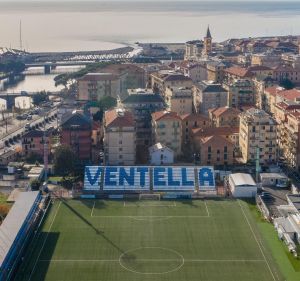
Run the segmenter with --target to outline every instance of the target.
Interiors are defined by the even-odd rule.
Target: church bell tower
[[[203,54],[207,56],[208,55],[212,52],[212,38],[209,26],[208,25],[207,32],[207,33],[205,37],[204,38],[204,50]]]

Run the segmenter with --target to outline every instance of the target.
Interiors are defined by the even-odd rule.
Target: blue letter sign
[[[93,166],[91,167],[87,167],[86,166],[85,171],[84,188],[87,190],[100,190],[101,177],[103,169],[102,167],[97,167]]]
[[[195,167],[153,167],[153,190],[158,191],[195,191]]]
[[[122,166],[109,166],[105,167],[89,166],[85,168],[84,190],[88,190],[97,191],[101,190],[108,191],[150,191],[151,187],[150,176],[150,171],[152,171],[152,187],[153,191],[184,191],[193,192],[198,185],[200,191],[208,191],[215,190],[215,180],[213,167],[166,167],[162,166],[158,167],[130,166],[132,167]]]
[[[199,190],[214,190],[215,188],[215,180],[214,171],[213,167],[199,167],[201,168],[197,168],[198,174],[198,176]]]

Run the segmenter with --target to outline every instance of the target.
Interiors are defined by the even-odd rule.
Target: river
[[[53,92],[57,92],[63,89],[63,86],[56,87],[55,84],[54,79],[57,74],[74,72],[80,70],[81,66],[73,66],[67,67],[58,67],[50,74],[44,75],[44,68],[41,67],[28,69],[24,74],[25,74],[24,80],[20,81],[16,85],[12,85],[4,88],[5,81],[0,81],[0,91],[6,93],[6,92],[13,93],[18,93],[22,91],[31,92],[38,92],[43,90]]]

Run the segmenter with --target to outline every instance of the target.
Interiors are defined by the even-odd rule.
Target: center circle
[[[179,270],[184,264],[184,258],[181,254],[174,250],[160,247],[142,247],[138,248],[124,252],[119,258],[119,262],[121,266],[128,271],[139,274],[165,274],[173,272]]]

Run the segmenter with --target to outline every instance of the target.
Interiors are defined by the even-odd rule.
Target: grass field
[[[41,232],[37,235],[29,249],[16,280],[83,281],[89,280],[124,281],[148,280],[163,281],[278,281],[285,280],[279,271],[271,255],[267,244],[260,234],[255,218],[252,214],[248,204],[242,201],[224,200],[172,201],[83,201],[69,200],[67,201],[56,201],[47,217]]]

